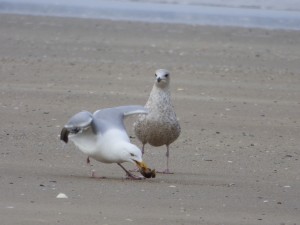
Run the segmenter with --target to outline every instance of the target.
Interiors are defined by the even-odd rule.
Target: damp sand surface
[[[182,224],[269,225],[280,224],[290,225],[299,224],[300,216],[299,112],[300,108],[300,32],[290,31],[167,24],[153,24],[138,22],[8,15],[1,14],[0,19],[0,58],[1,78],[0,87],[1,143],[0,156],[1,181],[0,196],[0,215],[2,223],[7,225],[64,224],[120,224],[167,225]],[[181,136],[170,147],[170,167],[175,174],[169,175],[157,174],[156,178],[139,181],[125,180],[123,171],[116,165],[109,165],[91,161],[92,167],[86,165],[86,157],[71,144],[65,145],[59,141],[59,134],[62,127],[72,115],[82,110],[94,111],[101,108],[132,104],[146,104],[154,79],[154,71],[159,68],[168,69],[172,74],[171,89],[174,106],[182,128]],[[165,166],[165,147],[156,148],[146,145],[144,160],[152,168],[162,170]],[[131,119],[125,120],[129,135],[134,136]],[[107,179],[93,179],[89,177],[91,169]],[[132,138],[133,143],[141,147],[136,138]],[[126,163],[126,168],[135,168],[130,164]]]

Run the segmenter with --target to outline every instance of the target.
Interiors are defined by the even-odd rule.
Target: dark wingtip
[[[63,128],[60,135],[60,140],[65,141],[63,142],[68,143],[68,139],[69,131],[65,128]]]

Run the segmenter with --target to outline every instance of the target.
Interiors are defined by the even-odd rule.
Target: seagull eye
[[[166,74],[165,77],[168,77],[169,75],[170,74]]]
[[[155,74],[155,77],[157,77],[157,74]]]
[[[132,153],[130,153],[131,156],[136,156]]]

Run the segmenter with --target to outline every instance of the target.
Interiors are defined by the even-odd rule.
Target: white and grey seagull
[[[136,179],[140,179],[142,178],[131,173],[121,164],[125,162],[130,162],[136,164],[141,174],[147,178],[155,177],[155,170],[152,170],[143,162],[141,150],[136,146],[131,143],[129,138],[123,121],[125,117],[135,114],[146,114],[147,110],[141,106],[131,105],[129,106],[122,106],[111,108],[102,109],[95,112],[93,114],[87,111],[83,111],[76,114],[72,117],[70,119],[61,131],[60,139],[66,143],[67,143],[69,139],[84,153],[88,156],[87,161],[89,161],[89,157],[103,163],[117,163],[126,173],[128,178]]]

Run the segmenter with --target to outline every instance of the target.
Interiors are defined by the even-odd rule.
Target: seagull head
[[[125,157],[124,161],[131,162],[137,165],[141,174],[145,177],[148,178],[154,178],[156,174],[155,173],[155,169],[151,170],[147,165],[142,159],[142,153],[140,149],[134,145],[132,144],[130,144],[125,150],[126,152],[124,156]]]
[[[155,76],[156,78],[155,83],[157,87],[163,88],[169,85],[170,79],[170,74],[168,70],[162,69],[158,69],[157,71],[156,69]]]

